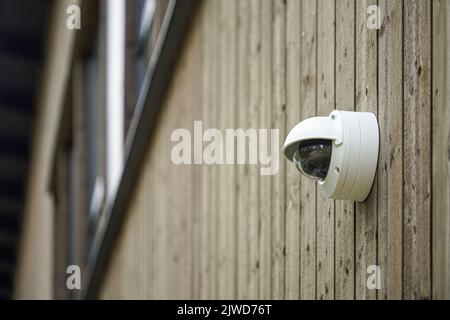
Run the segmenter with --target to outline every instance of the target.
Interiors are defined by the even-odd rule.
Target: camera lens
[[[294,155],[293,161],[297,169],[306,176],[322,181],[326,178],[328,172],[331,159],[332,145],[330,140],[322,139],[313,139],[301,142],[298,149]]]

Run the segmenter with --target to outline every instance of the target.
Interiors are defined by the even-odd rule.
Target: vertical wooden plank
[[[188,184],[183,187],[190,191],[191,202],[190,211],[190,229],[188,233],[190,237],[191,254],[190,265],[190,275],[191,283],[187,299],[200,299],[201,255],[202,254],[200,245],[201,239],[202,206],[201,199],[203,186],[201,177],[203,165],[197,165],[195,160],[194,165],[190,166],[190,171],[188,180]],[[202,30],[203,26],[203,18],[199,15],[203,12],[200,8],[195,17],[190,33],[193,39],[191,42],[188,38],[190,48],[193,52],[191,66],[189,72],[190,76],[188,92],[188,96],[192,93],[190,106],[191,114],[188,126],[193,126],[194,121],[202,120],[203,96],[203,79],[204,61],[203,38]],[[203,154],[195,155],[193,153],[192,158],[201,158]]]
[[[226,7],[227,1],[219,0],[217,5],[219,10],[217,16],[218,32],[217,37],[218,42],[216,54],[218,67],[218,71],[216,75],[218,86],[218,99],[215,100],[214,107],[217,108],[217,121],[216,128],[224,132],[226,125],[226,119],[229,106],[226,102],[228,93],[227,90],[228,85],[227,80],[228,69],[226,63],[228,43],[226,41],[228,31]],[[227,228],[226,209],[229,205],[227,201],[228,188],[231,187],[226,182],[227,173],[225,165],[216,165],[218,177],[216,181],[216,187],[218,199],[216,210],[218,217],[217,231],[218,235],[218,275],[218,299],[226,299],[226,289],[227,275],[226,271],[227,259]],[[221,150],[217,151],[221,153],[225,161],[225,153]]]
[[[250,7],[250,98],[249,111],[247,121],[247,128],[254,130],[259,128],[259,112],[261,100],[260,93],[260,75],[261,61],[260,57],[261,41],[261,30],[260,26],[261,20],[261,2],[258,0],[251,0]],[[249,179],[248,199],[249,205],[248,235],[249,249],[249,296],[253,299],[257,298],[258,292],[258,285],[259,252],[258,237],[259,227],[258,223],[259,219],[259,178],[260,174],[258,165],[254,164],[250,164],[248,169]],[[249,145],[249,152],[252,152],[253,146]]]
[[[151,258],[152,254],[151,249],[152,244],[150,239],[151,225],[149,222],[153,213],[150,209],[150,202],[149,198],[152,191],[150,187],[151,185],[149,179],[150,166],[146,166],[143,170],[141,180],[142,178],[142,184],[143,192],[140,193],[141,201],[140,217],[141,222],[139,227],[140,229],[140,237],[139,241],[142,241],[141,245],[139,277],[140,282],[139,299],[151,299],[151,275],[152,271]],[[145,156],[145,161],[149,162],[149,156]]]
[[[316,182],[301,176],[300,193],[300,299],[316,299]],[[302,120],[316,115],[316,104],[317,100],[316,89],[317,67],[317,0],[302,1],[301,16],[301,75],[300,98],[301,112]]]
[[[152,197],[153,199],[152,207],[154,211],[154,215],[153,222],[154,225],[152,229],[153,233],[152,241],[154,242],[153,247],[153,252],[156,257],[160,257],[161,251],[161,241],[160,237],[161,233],[161,224],[160,220],[161,210],[161,198],[156,194]],[[161,287],[161,281],[163,277],[161,273],[161,259],[153,259],[153,267],[155,275],[153,285],[152,295],[154,299],[161,299],[161,295],[160,291]],[[152,184],[155,191],[160,185],[159,177],[157,176],[159,164],[155,164],[153,182]]]
[[[165,215],[168,217],[166,226],[167,240],[169,247],[167,254],[169,261],[169,280],[166,285],[168,286],[168,296],[177,299],[182,299],[185,288],[185,279],[188,278],[182,267],[183,262],[180,253],[184,241],[186,241],[184,231],[182,227],[185,222],[185,216],[188,215],[187,209],[189,205],[186,201],[186,192],[182,192],[182,187],[185,182],[185,168],[181,166],[175,166],[172,162],[167,169],[169,173],[167,183],[164,188],[166,194],[173,192],[178,195],[178,199],[166,199],[168,202],[168,210]],[[162,130],[168,137],[175,128],[183,127],[181,119],[173,113],[167,113],[166,127]],[[172,98],[168,101],[172,105],[177,105],[184,109],[187,107],[183,99],[183,89],[172,95]],[[183,216],[177,216],[180,211],[180,206],[184,201]],[[184,68],[179,68],[176,73],[182,73]],[[173,87],[177,87],[176,82]],[[185,253],[189,254],[188,249]],[[178,74],[177,78],[181,77]]]
[[[286,172],[286,275],[285,279],[286,283],[286,299],[298,299],[300,286],[300,266],[299,268],[300,257],[300,175],[298,171],[291,163],[287,163]],[[300,85],[300,29],[301,11],[300,13],[301,2],[297,0],[288,0],[286,6],[286,75],[286,129],[289,130],[295,126],[300,120],[300,108],[298,96]],[[285,159],[280,158],[280,160],[285,161]]]
[[[177,266],[177,281],[172,281],[171,284],[178,293],[174,296],[184,299],[192,298],[193,281],[192,272],[196,262],[193,258],[194,248],[194,240],[193,223],[196,191],[199,186],[193,183],[193,175],[196,165],[190,165],[186,166],[182,165],[173,170],[173,179],[171,184],[177,188],[178,193],[175,212],[176,216],[173,220],[178,222],[174,231],[177,236],[176,250],[173,255]],[[190,30],[186,36],[186,42],[183,54],[177,72],[177,76],[173,84],[176,89],[174,96],[179,97],[171,104],[186,111],[182,113],[174,111],[172,113],[175,118],[175,124],[174,128],[192,128],[195,120],[197,119],[197,109],[201,102],[200,97],[200,82],[202,69],[201,62],[201,54],[200,35],[198,31],[198,20],[194,20]],[[171,193],[170,189],[166,192]]]
[[[450,299],[450,294],[450,195],[450,114],[449,110],[450,92],[449,88],[450,62],[449,44],[450,40],[450,4],[446,0],[432,1],[433,24],[432,41],[433,56],[432,61],[432,149],[432,295],[434,299]]]
[[[378,42],[379,61],[378,65],[379,101],[380,151],[378,166],[378,261],[381,272],[381,289],[378,293],[378,298],[387,299],[402,299],[402,227],[403,223],[402,212],[403,201],[402,192],[402,180],[399,176],[403,170],[402,161],[402,153],[403,149],[402,136],[403,121],[402,116],[402,29],[402,1],[380,0],[379,4],[383,15],[383,21]]]
[[[155,280],[157,276],[155,265],[155,240],[154,236],[155,224],[155,215],[156,215],[154,203],[155,201],[154,197],[157,189],[154,188],[154,182],[155,180],[153,176],[154,165],[150,165],[148,169],[145,172],[146,186],[145,209],[146,210],[144,224],[146,227],[145,239],[146,243],[146,250],[145,254],[146,266],[148,269],[147,273],[146,286],[147,286],[145,295],[146,295],[145,299],[155,299],[154,286],[155,288]],[[151,158],[149,155],[148,160],[151,164]]]
[[[147,201],[148,187],[146,173],[148,170],[147,166],[142,169],[142,173],[139,178],[138,192],[136,192],[134,196],[136,200],[136,212],[132,213],[137,217],[133,220],[138,220],[141,222],[137,226],[137,236],[135,236],[131,242],[132,246],[134,245],[136,249],[131,248],[130,253],[131,255],[135,249],[135,255],[137,259],[138,269],[136,274],[134,274],[134,281],[136,288],[136,293],[137,299],[143,299],[148,298],[147,293],[147,286],[149,285],[147,281],[148,277],[149,269],[148,261],[146,257],[149,250],[149,244],[147,240],[148,226],[146,222],[149,212],[147,206]]]
[[[355,105],[355,36],[355,4],[354,0],[347,0],[343,1],[336,1],[336,109],[354,111]],[[336,225],[335,236],[336,245],[335,258],[335,295],[336,299],[354,299],[354,220],[355,216],[354,203],[349,201],[337,200],[335,212]]]
[[[238,1],[238,7],[239,14],[238,21],[238,94],[237,128],[246,128],[247,124],[247,114],[249,107],[249,83],[250,79],[249,64],[249,57],[248,53],[250,48],[248,39],[250,27],[250,5],[249,1]],[[244,299],[249,298],[248,282],[249,276],[248,272],[249,258],[248,242],[247,238],[248,232],[248,196],[247,192],[248,188],[248,171],[244,165],[238,165],[238,172],[237,188],[238,192],[237,197],[238,227],[238,275],[237,280],[238,292],[238,299]]]
[[[161,277],[160,284],[160,290],[159,294],[162,299],[169,299],[174,292],[170,284],[175,279],[171,278],[174,274],[175,269],[174,262],[172,258],[172,254],[173,246],[171,230],[172,221],[173,217],[174,205],[172,197],[170,192],[160,192],[161,197],[159,217],[160,221],[160,234],[159,239],[161,251],[159,257],[160,261],[160,265],[159,265]],[[170,154],[170,149],[165,145],[160,142],[157,148],[162,151],[160,156],[158,154],[155,160],[162,163],[159,174],[160,174],[160,190],[171,190],[171,183],[173,176],[172,163],[162,159],[164,154]],[[173,126],[170,118],[166,115],[163,115],[165,126],[161,127],[160,135],[169,137],[171,132],[167,129]]]
[[[403,164],[404,174],[403,185],[404,189],[403,228],[404,241],[403,248],[403,299],[430,299],[430,266],[430,240],[431,192],[430,188],[431,168],[431,138],[430,134],[431,114],[430,84],[431,78],[431,27],[431,3],[416,0],[404,2],[404,59],[403,63],[404,71],[404,86],[403,135],[404,143]]]
[[[219,219],[218,221],[220,206],[218,197],[221,186],[219,172],[217,164],[212,164],[211,168],[210,185],[208,195],[210,202],[210,210],[208,213],[210,216],[209,234],[208,241],[211,241],[209,260],[210,269],[209,286],[210,290],[209,299],[218,299],[218,273],[219,251]],[[212,1],[212,8],[211,17],[212,23],[209,32],[211,32],[211,60],[212,64],[211,77],[211,102],[209,105],[211,112],[208,128],[217,128],[220,117],[220,58],[221,58],[219,45],[221,40],[219,39],[220,29],[218,23],[220,15],[220,1]],[[221,152],[221,150],[217,150],[214,152]]]
[[[160,240],[159,242],[160,228],[159,218],[160,212],[160,198],[157,194],[157,192],[151,195],[152,201],[152,205],[151,207],[153,211],[152,224],[152,252],[155,257],[159,257],[160,249]],[[152,259],[152,267],[153,271],[152,278],[153,280],[152,285],[152,298],[156,299],[160,298],[159,289],[159,282],[161,278],[160,273],[159,263],[160,259]],[[152,190],[158,190],[159,182],[157,175],[157,169],[159,164],[155,163],[152,175]]]
[[[370,30],[367,26],[367,8],[371,5],[377,5],[377,0],[364,0],[362,1],[356,1],[356,64],[355,68],[356,78],[356,111],[373,112],[376,116],[378,111],[377,100],[377,29]],[[356,299],[376,299],[376,289],[367,289],[367,268],[368,266],[377,264],[377,197],[377,184],[376,177],[371,191],[365,202],[356,204],[355,228],[356,236],[356,248],[355,293]]]
[[[166,289],[166,295],[167,299],[170,297],[176,299],[180,299],[179,294],[183,289],[183,285],[180,281],[178,270],[178,262],[176,257],[177,246],[179,239],[183,237],[180,228],[179,230],[180,224],[179,218],[176,217],[177,207],[180,196],[176,199],[169,198],[165,193],[170,190],[176,194],[178,193],[184,177],[180,176],[181,172],[179,167],[170,162],[164,166],[164,170],[167,170],[166,176],[163,184],[161,193],[164,192],[165,210],[165,223],[163,228],[165,236],[164,240],[167,244],[167,250],[165,253],[167,265],[166,266],[167,282],[165,283]],[[165,126],[160,129],[162,133],[168,137],[171,135],[170,131],[177,127],[177,120],[171,112],[166,112],[163,116]],[[167,101],[168,105],[174,104],[177,105],[180,101],[179,97],[180,93],[173,95],[172,93]],[[177,286],[181,286],[176,291],[173,283],[177,283]],[[162,149],[169,153],[171,151],[163,146],[162,146]],[[158,161],[163,161],[162,156],[158,156]],[[177,184],[172,183],[177,175]],[[171,87],[168,92],[171,93],[173,89]],[[177,236],[173,236],[175,233]]]
[[[322,116],[326,116],[334,110],[335,102],[335,0],[318,0],[318,7],[317,70],[317,115]],[[317,299],[334,299],[334,256],[335,212],[334,200],[325,198],[322,192],[318,190],[316,195],[317,199],[317,284]]]
[[[221,125],[224,134],[226,129],[235,127],[236,99],[236,48],[236,39],[237,1],[232,0],[230,1],[223,1],[224,6],[222,10],[223,21],[223,25],[222,29],[224,33],[221,44],[223,53],[222,60],[222,97],[223,103],[221,112],[222,116]],[[224,166],[223,181],[221,188],[224,192],[223,205],[223,245],[224,253],[222,282],[221,287],[223,286],[222,298],[231,299],[235,297],[236,255],[236,251],[235,237],[236,231],[235,227],[236,211],[236,187],[235,189],[237,166],[228,164]],[[223,158],[226,160],[226,153]]]
[[[201,165],[201,221],[201,234],[200,249],[201,253],[200,293],[200,299],[207,299],[209,296],[209,255],[210,251],[209,248],[210,244],[209,237],[209,228],[210,212],[209,208],[210,176],[210,167],[206,165]],[[203,61],[202,84],[202,122],[204,128],[210,125],[211,87],[211,54],[210,41],[212,37],[210,27],[212,16],[211,7],[212,1],[204,1],[202,7],[202,39]]]
[[[272,97],[273,101],[272,112],[272,128],[279,128],[280,137],[284,137],[286,129],[286,116],[285,109],[286,107],[285,88],[285,21],[286,13],[284,0],[274,0],[273,5],[273,40],[272,55],[273,59],[272,68],[273,78]],[[285,161],[281,161],[278,174],[274,176],[273,185],[273,197],[272,208],[273,218],[272,263],[272,299],[283,299],[285,291],[284,287],[285,283],[285,257],[286,253],[285,244]]]
[[[191,279],[192,283],[190,299],[200,299],[201,275],[201,260],[202,254],[201,249],[202,213],[201,194],[203,186],[202,185],[201,172],[202,174],[201,166],[197,165],[192,169],[191,177],[192,185],[192,195],[193,202],[192,205],[192,240],[191,238],[192,254]],[[199,100],[198,106],[195,111],[195,120],[200,119],[200,107],[203,103]],[[201,81],[199,81],[197,85],[201,86]],[[199,90],[199,94],[201,94],[201,90]]]
[[[169,248],[167,236],[167,221],[171,218],[167,216],[170,211],[168,199],[165,194],[160,191],[157,197],[156,204],[157,210],[155,211],[156,215],[157,235],[156,239],[157,245],[157,258],[158,256],[157,272],[160,276],[157,278],[156,293],[157,299],[165,299],[168,295],[168,278],[170,277],[169,260]],[[167,183],[170,176],[168,169],[167,163],[165,163],[160,159],[159,155],[155,155],[153,161],[156,161],[156,174],[155,178],[157,181],[156,185],[159,190],[165,190],[167,187]],[[167,151],[162,144],[161,141],[157,141],[154,148],[163,152],[167,152]]]
[[[228,83],[229,83],[226,108],[227,112],[227,128],[235,128],[237,115],[238,102],[237,89],[237,55],[238,51],[237,42],[238,0],[229,0],[227,8],[228,16],[228,29],[229,27],[228,37],[226,40],[229,46],[229,50],[227,56]],[[228,244],[229,260],[227,270],[228,278],[227,283],[228,287],[227,294],[227,299],[237,299],[236,291],[237,292],[236,284],[237,274],[236,262],[237,260],[237,244],[236,237],[237,231],[236,227],[237,223],[237,201],[236,186],[238,169],[236,165],[230,165],[227,176],[229,187],[229,195],[227,208],[228,238]]]
[[[267,196],[272,194],[271,182],[272,176],[260,176],[260,233],[259,242],[260,248],[259,299],[271,299],[271,293],[271,229],[272,225],[271,216],[271,210],[272,196]],[[271,123],[272,97],[272,58],[271,51],[272,35],[271,31],[272,13],[272,5],[271,1],[262,1],[261,26],[261,100],[260,123],[261,128],[269,129],[272,128]],[[271,140],[270,143],[275,143]]]
[[[232,165],[221,165],[219,168],[219,184],[218,188],[219,196],[219,206],[217,210],[219,217],[218,231],[219,235],[219,268],[218,272],[219,282],[218,286],[220,299],[230,299],[233,295],[234,288],[233,273],[235,263],[232,258],[234,249],[233,238],[234,226],[235,202],[234,198],[235,192],[234,180],[233,179],[235,167]],[[220,86],[220,100],[217,100],[220,116],[218,127],[225,134],[226,128],[233,128],[234,123],[234,103],[231,90],[236,85],[232,78],[233,72],[235,66],[231,64],[234,57],[233,52],[234,41],[231,39],[235,37],[233,18],[235,19],[233,7],[234,1],[220,1],[219,36],[219,46],[220,50],[217,53],[217,57],[220,62],[220,71],[218,74]],[[226,162],[226,153],[224,153],[224,162]],[[224,146],[226,142],[224,139]]]

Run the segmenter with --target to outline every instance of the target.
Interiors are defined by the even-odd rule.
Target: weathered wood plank
[[[216,36],[218,41],[216,56],[218,67],[216,75],[218,86],[219,96],[214,104],[214,108],[217,108],[217,123],[215,127],[223,132],[226,127],[226,118],[230,107],[227,103],[228,91],[228,85],[227,77],[229,70],[226,61],[228,55],[227,50],[229,45],[226,41],[228,30],[227,19],[229,19],[226,10],[226,1],[216,1],[219,10],[216,22],[218,28]],[[226,299],[227,283],[227,274],[226,270],[228,257],[227,246],[228,225],[227,224],[227,207],[230,205],[227,200],[228,190],[231,186],[226,183],[226,165],[216,165],[218,178],[216,182],[216,188],[218,199],[216,210],[218,218],[217,224],[218,242],[218,262],[218,271],[217,275],[218,291],[218,299]],[[223,150],[217,150],[222,156],[225,161],[224,155]]]
[[[354,111],[355,105],[355,19],[355,2],[350,0],[336,1],[336,100],[336,109]],[[335,299],[354,299],[354,270],[355,265],[354,248],[354,234],[355,204],[349,201],[336,200],[335,205],[335,268]]]
[[[149,222],[153,213],[149,209],[149,194],[151,194],[150,185],[148,178],[148,173],[151,169],[147,167],[148,168],[143,169],[143,173],[140,178],[140,188],[146,192],[138,192],[139,201],[138,199],[139,206],[138,219],[143,222],[139,224],[139,236],[138,240],[140,243],[138,244],[139,248],[139,267],[136,281],[137,293],[139,299],[149,299],[151,287],[148,284],[150,279],[151,267],[151,243],[148,230],[151,230],[151,225]]]
[[[234,295],[235,249],[234,239],[236,206],[235,195],[235,178],[236,168],[232,165],[221,165],[219,168],[219,184],[218,188],[220,197],[220,204],[218,209],[219,217],[219,275],[219,298],[224,299],[231,299]],[[236,57],[236,7],[237,3],[234,1],[220,1],[219,39],[220,41],[219,48],[221,49],[217,53],[217,58],[220,62],[220,72],[217,74],[220,79],[220,101],[216,101],[219,109],[220,115],[218,128],[224,133],[226,129],[235,127],[235,102],[236,79],[235,75],[236,71],[235,63]],[[225,162],[227,154],[223,153]]]
[[[147,195],[145,197],[145,207],[146,211],[144,214],[144,222],[143,224],[147,226],[145,235],[146,247],[145,259],[148,270],[146,275],[145,284],[145,297],[148,299],[155,299],[155,294],[154,290],[157,273],[155,261],[155,246],[156,242],[155,237],[155,214],[154,199],[156,192],[153,175],[152,166],[148,167],[145,172],[145,175]]]
[[[200,247],[202,252],[201,261],[200,290],[200,295],[201,299],[207,299],[211,297],[209,286],[210,278],[210,271],[211,249],[210,233],[211,209],[210,204],[211,174],[211,167],[206,165],[202,165],[201,181],[202,189],[201,195],[202,199],[201,230],[201,243]],[[213,36],[211,26],[213,20],[212,13],[212,7],[210,2],[204,2],[202,9],[202,40],[203,59],[202,94],[202,115],[203,127],[207,127],[211,126],[211,119],[212,97],[211,92],[213,51],[212,53],[211,43]]]
[[[211,218],[209,229],[210,233],[208,239],[211,243],[209,260],[210,268],[209,286],[210,288],[209,299],[218,299],[219,287],[219,255],[220,247],[219,242],[221,230],[219,229],[220,222],[219,218],[220,206],[219,192],[222,187],[220,180],[219,169],[220,164],[212,164],[211,167],[210,185],[208,195],[211,201],[209,214]],[[209,107],[211,111],[211,117],[207,128],[218,128],[220,117],[220,94],[221,90],[220,73],[220,59],[221,55],[220,50],[220,27],[219,23],[221,8],[221,1],[215,1],[211,4],[212,8],[211,16],[212,20],[209,31],[212,35],[211,42],[211,55],[212,67],[211,74],[212,78],[210,79],[212,87],[211,93],[212,97]],[[214,154],[219,158],[223,150],[215,148]],[[209,144],[210,147],[214,144]]]
[[[184,231],[186,236],[184,246],[188,246],[188,250],[181,253],[187,265],[183,271],[186,275],[186,286],[183,298],[198,298],[199,294],[199,272],[200,267],[199,252],[199,238],[200,234],[199,221],[201,187],[200,174],[201,166],[197,165],[191,165],[184,168],[186,170],[185,181],[181,191],[190,190],[185,193],[188,198],[185,204],[181,203],[179,212],[183,212],[183,206],[187,208],[189,213],[185,221]],[[201,19],[196,19],[191,27],[192,28],[187,37],[187,53],[185,62],[188,67],[184,76],[184,92],[183,99],[187,104],[188,113],[182,116],[179,114],[178,116],[184,119],[182,127],[191,128],[195,120],[201,119],[202,93],[202,78],[203,60],[201,26]],[[198,159],[202,155],[195,155]],[[194,155],[192,157],[195,163]]]
[[[431,69],[431,2],[415,1],[404,2],[404,55],[403,59],[404,75],[404,83],[403,138],[404,142],[403,159],[403,192],[404,196],[403,221],[403,299],[430,299],[431,261],[430,239],[431,197],[430,183],[431,179],[431,101],[430,97]]]
[[[286,295],[286,299],[299,299],[300,281],[300,220],[300,175],[298,171],[291,163],[287,163],[286,170],[286,275],[285,279]],[[295,126],[300,120],[300,101],[298,98],[300,86],[300,22],[301,16],[300,11],[301,3],[297,0],[288,0],[286,7],[286,54],[287,58],[286,65],[286,129],[289,130]],[[279,157],[281,161],[286,161],[283,157]]]
[[[372,30],[367,27],[367,8],[371,5],[377,5],[377,0],[365,0],[363,1],[356,1],[356,64],[355,68],[356,80],[356,111],[373,112],[376,116],[378,112],[377,87],[377,29]],[[367,289],[367,268],[368,266],[377,264],[377,181],[375,177],[371,192],[365,202],[356,204],[355,228],[356,250],[355,257],[356,261],[355,280],[355,293],[356,299],[376,299],[376,289]]]
[[[316,186],[316,182],[301,176],[300,195],[300,299],[316,299],[316,194],[317,190]],[[301,51],[301,77],[300,98],[301,112],[302,120],[316,115],[316,100],[317,43],[317,0],[302,1],[301,15]]]
[[[260,55],[261,43],[261,2],[258,0],[251,0],[250,7],[250,66],[250,101],[247,122],[247,128],[254,129],[259,129],[259,112],[261,100],[260,83],[261,53]],[[258,237],[259,227],[258,223],[259,219],[259,179],[260,173],[258,165],[250,163],[248,168],[249,180],[248,198],[249,206],[248,216],[249,256],[249,294],[252,299],[258,296],[258,285],[259,252]],[[253,150],[249,144],[249,153]]]
[[[248,170],[245,165],[238,165],[237,197],[238,229],[238,275],[237,279],[238,291],[238,299],[246,299],[250,298],[248,285],[249,277],[248,269],[249,264],[248,231],[248,214],[249,210],[247,193],[249,181]],[[238,25],[238,106],[237,115],[238,119],[237,124],[238,128],[247,128],[247,114],[249,107],[249,83],[250,79],[249,64],[249,57],[248,53],[250,49],[249,45],[250,23],[249,15],[250,5],[249,1],[238,1],[238,7],[239,16]]]
[[[259,238],[260,254],[259,264],[260,268],[259,277],[259,299],[271,299],[271,233],[272,227],[271,214],[272,196],[266,196],[272,194],[272,187],[271,183],[273,175],[260,176],[260,234]],[[272,53],[271,55],[272,41],[271,25],[272,17],[272,5],[271,1],[262,1],[261,4],[261,79],[261,98],[260,127],[267,129],[272,128],[271,122],[272,100]],[[270,141],[271,145],[275,141]]]
[[[448,49],[450,41],[450,4],[446,0],[432,1],[433,22],[432,43],[433,56],[432,61],[432,166],[432,298],[437,299],[450,299],[450,200],[450,159],[449,155],[450,145],[450,113],[449,109],[450,93],[449,87],[450,61],[450,54]]]
[[[379,62],[378,67],[379,101],[380,152],[378,164],[378,261],[381,272],[381,289],[378,293],[378,298],[385,299],[402,299],[402,231],[403,219],[402,215],[403,197],[402,179],[398,175],[403,171],[402,154],[403,147],[402,142],[402,130],[403,126],[402,111],[402,19],[402,1],[381,0],[379,4],[383,14],[383,20],[378,42]]]
[[[228,45],[228,49],[226,69],[228,70],[228,76],[226,81],[229,85],[226,103],[227,117],[226,124],[228,128],[236,128],[237,110],[237,32],[238,0],[229,0],[227,2],[228,26],[229,30],[226,41]],[[237,211],[236,194],[237,168],[234,164],[228,167],[227,176],[228,193],[227,216],[227,223],[228,227],[227,234],[227,242],[228,260],[226,272],[227,272],[227,288],[226,295],[228,299],[233,299],[237,298],[236,293],[236,275],[237,271],[236,264],[237,247],[236,234]]]
[[[181,166],[183,182],[180,186],[179,194],[183,194],[178,204],[178,215],[181,215],[180,222],[180,233],[183,237],[179,243],[179,250],[176,256],[179,262],[179,270],[184,289],[179,291],[182,299],[194,297],[196,284],[194,280],[194,273],[198,268],[198,261],[196,258],[196,245],[195,247],[197,232],[195,221],[197,211],[197,202],[200,185],[195,183],[197,179],[195,175],[198,170],[198,165]],[[183,114],[177,112],[177,117],[180,124],[175,126],[178,128],[192,128],[194,121],[198,119],[201,102],[201,85],[202,63],[202,55],[200,25],[199,20],[195,20],[191,26],[191,32],[187,33],[185,53],[180,62],[186,67],[179,71],[182,90],[179,90],[181,99],[179,106],[188,112]],[[175,180],[173,184],[177,183],[175,174]]]
[[[168,296],[172,297],[175,299],[180,299],[185,288],[184,279],[187,275],[183,272],[180,261],[182,258],[179,251],[185,236],[181,226],[183,221],[188,213],[186,206],[180,211],[180,204],[186,200],[186,192],[182,192],[182,187],[184,184],[186,166],[176,166],[172,164],[167,167],[168,173],[168,179],[166,188],[178,195],[176,200],[171,197],[171,200],[167,199],[168,203],[166,231],[168,234],[167,242],[169,247],[166,253],[169,261],[168,267],[171,280],[168,284]],[[164,131],[170,134],[169,128],[175,129],[181,127],[181,119],[172,113],[168,113]],[[183,100],[184,92],[184,87],[175,94],[170,96],[168,103],[179,106],[184,109],[186,106]],[[184,72],[185,65],[182,65],[182,68],[178,69],[179,73]],[[178,212],[183,212],[183,215],[178,215]],[[173,236],[175,233],[177,236]]]
[[[272,55],[273,59],[272,68],[273,79],[272,96],[273,101],[272,108],[272,128],[279,128],[280,137],[284,137],[286,129],[286,114],[285,110],[286,106],[285,87],[285,39],[285,30],[286,6],[284,0],[274,0],[273,5],[273,21],[272,25],[273,39]],[[286,252],[285,243],[285,161],[281,161],[278,174],[274,176],[272,188],[273,192],[272,212],[273,216],[272,221],[273,232],[272,245],[272,298],[277,299],[283,299],[285,296],[285,256]]]
[[[168,296],[169,287],[168,286],[169,282],[168,280],[169,274],[168,261],[167,257],[168,257],[167,226],[167,213],[169,212],[168,205],[171,201],[165,193],[164,193],[159,196],[155,196],[155,218],[156,232],[155,239],[156,243],[155,254],[158,258],[156,262],[156,268],[158,275],[156,279],[155,290],[154,292],[157,299],[163,299]],[[161,161],[157,154],[152,159],[155,164],[155,169],[154,178],[156,183],[155,185],[161,190],[167,189],[168,177],[168,165],[167,161]],[[164,147],[162,141],[157,141],[154,147],[161,151],[170,152],[169,149]]]
[[[326,116],[334,109],[335,103],[335,1],[325,0],[318,0],[318,9],[317,68],[317,115],[322,116]],[[317,210],[317,272],[317,299],[334,299],[334,253],[335,201],[331,199],[326,199],[319,189],[316,194]]]
[[[186,166],[177,166],[170,161],[166,161],[167,163],[164,167],[166,178],[163,185],[164,190],[172,190],[169,192],[165,192],[163,196],[166,208],[165,213],[166,219],[164,227],[164,241],[166,241],[167,249],[165,253],[166,259],[166,266],[170,280],[166,284],[166,297],[172,297],[175,299],[180,299],[184,290],[184,273],[181,266],[181,262],[180,249],[184,240],[184,233],[182,229],[182,222],[187,214],[185,206],[183,209],[183,217],[176,214],[181,211],[179,207],[182,202],[186,201],[184,192],[180,195],[184,181]],[[171,135],[171,131],[181,126],[181,119],[175,113],[167,112],[162,116],[165,122],[165,126],[159,130],[168,137]],[[186,103],[183,99],[184,93],[184,87],[181,85],[181,89],[174,95],[169,96],[167,103],[171,105],[179,105],[182,109],[186,107]],[[178,69],[179,74],[173,85],[178,87],[181,82],[180,80],[187,65],[181,64],[182,67]],[[158,155],[158,161],[164,161],[164,155]],[[163,146],[162,149],[166,151],[170,155],[170,148]],[[176,199],[172,198],[171,191],[178,195]],[[173,90],[172,87],[169,92]]]

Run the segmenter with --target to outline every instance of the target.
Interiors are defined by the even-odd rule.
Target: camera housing
[[[283,147],[283,152],[286,158],[292,162],[301,173],[309,178],[316,179],[325,196],[330,198],[362,202],[367,198],[372,186],[378,161],[379,143],[379,131],[378,124],[375,114],[368,112],[356,112],[335,110],[327,117],[314,117],[301,121],[289,132]]]

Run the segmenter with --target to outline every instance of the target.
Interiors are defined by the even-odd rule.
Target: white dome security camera
[[[293,162],[296,168],[307,177],[317,180],[326,197],[330,198],[362,202],[367,198],[372,186],[377,166],[379,145],[379,131],[377,119],[373,113],[363,112],[352,112],[335,110],[327,117],[317,117],[309,118],[297,124],[289,133],[284,144],[283,151],[287,159]]]

